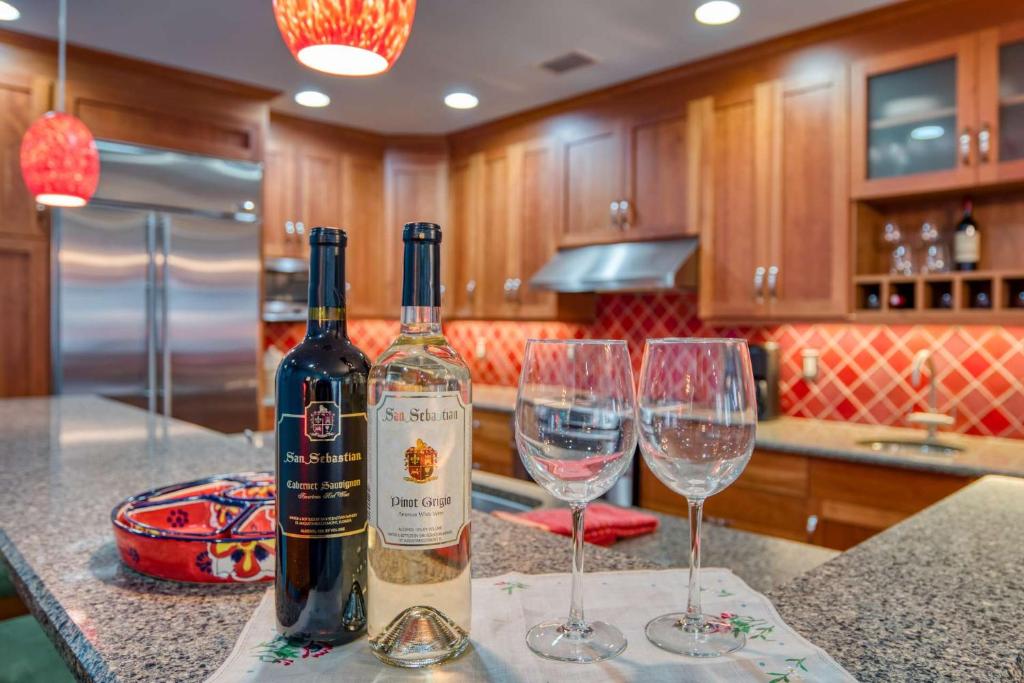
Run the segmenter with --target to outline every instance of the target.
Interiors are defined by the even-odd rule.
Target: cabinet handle
[[[989,123],[983,123],[978,134],[978,147],[980,162],[985,163],[989,162],[989,157],[991,142],[991,135]]]
[[[770,299],[774,301],[777,297],[777,286],[779,274],[779,267],[772,265],[768,270],[767,281]]]
[[[764,299],[764,282],[766,270],[763,266],[758,266],[755,270],[753,281],[753,297],[756,303],[762,303]]]
[[[619,201],[619,209],[621,217],[620,220],[620,229],[624,231],[630,229],[630,202],[624,199]]]
[[[807,535],[809,540],[811,539],[818,526],[819,520],[817,515],[812,514],[807,517],[806,526]]]
[[[293,235],[295,232],[295,227],[293,221],[286,221],[284,224],[284,229],[287,235]]]
[[[962,132],[959,138],[959,148],[961,163],[964,165],[970,165],[971,139],[972,139],[970,127],[965,127]]]
[[[301,236],[302,235],[304,235],[304,229],[305,227],[303,222],[300,221],[295,223],[295,229],[297,234]]]
[[[440,299],[443,304],[445,300],[446,288],[446,287],[443,283],[440,286]]]
[[[345,285],[345,292],[347,296],[351,290],[352,286],[350,282],[346,280]]]
[[[506,301],[513,301],[517,299],[519,290],[521,286],[521,280],[518,278],[507,278],[504,283],[503,287],[504,293],[504,297]]]
[[[480,429],[481,425],[481,423],[479,419],[473,419],[472,422],[472,430],[476,430]]]
[[[614,227],[621,228],[621,219],[619,203],[618,201],[612,201],[610,204],[610,224]]]

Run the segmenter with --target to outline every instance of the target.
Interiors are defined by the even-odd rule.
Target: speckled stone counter
[[[141,411],[99,398],[66,398],[0,401],[0,560],[8,564],[17,587],[80,679],[104,681],[198,681],[212,672],[229,652],[266,586],[206,586],[168,583],[147,578],[121,566],[108,517],[113,506],[123,498],[154,487],[220,473],[273,468],[271,451],[188,424],[149,417]],[[568,539],[473,512],[473,575],[494,575],[513,570],[534,573],[569,571],[572,551]],[[586,559],[587,570],[645,569],[662,566],[658,561],[589,546]],[[740,545],[730,543],[730,530],[724,530],[718,548],[734,547],[741,556]],[[746,567],[741,563],[731,568],[743,577]],[[754,559],[759,547],[747,555]]]
[[[1024,480],[988,476],[768,594],[787,623],[813,640],[861,681],[1023,681],[1024,673]]]
[[[121,566],[113,541],[108,512],[123,497],[149,488],[222,472],[272,468],[270,452],[192,425],[150,417],[135,409],[98,398],[0,400],[0,561],[8,565],[17,588],[81,679],[104,681],[195,681],[205,679],[229,652],[266,586],[197,586],[150,580]],[[1024,623],[1024,480],[988,478],[771,592],[784,618],[863,680],[1024,680],[1024,665],[1019,624]],[[510,572],[566,572],[571,552],[567,539],[474,513],[474,576]],[[831,552],[727,529],[709,527],[705,537],[705,565],[726,565],[757,588],[771,587],[825,559]],[[660,534],[607,549],[587,547],[587,570],[638,569],[685,563],[685,522],[665,516]]]
[[[706,522],[702,526],[702,564],[706,567],[728,567],[754,589],[763,592],[779,586],[838,555],[838,551],[821,547],[727,528]],[[689,562],[688,519],[647,510],[661,520],[656,533],[621,541],[613,546],[613,550],[649,560],[666,566],[687,567]]]
[[[940,437],[942,442],[961,447],[965,450],[952,456],[878,452],[858,442],[873,440],[923,440],[924,430],[802,418],[781,417],[758,423],[756,440],[758,448],[803,455],[967,476],[982,476],[990,474],[1024,477],[1024,440],[972,436],[941,432]],[[516,391],[513,387],[474,385],[474,405],[487,409],[508,412],[514,411]]]

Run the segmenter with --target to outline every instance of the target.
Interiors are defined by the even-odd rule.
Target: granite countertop
[[[860,681],[1024,681],[1024,641],[1021,637],[1024,606],[1024,479],[988,476],[768,594],[786,622],[821,646]]]
[[[169,583],[146,578],[121,566],[110,529],[109,510],[123,497],[156,486],[222,472],[271,468],[269,451],[193,425],[150,416],[134,408],[89,396],[0,401],[0,484],[5,504],[0,507],[0,560],[9,566],[15,584],[80,679],[107,681],[199,681],[215,669],[230,650],[267,585],[209,586]],[[767,590],[783,618],[863,681],[1024,680],[1024,648],[1018,635],[1024,619],[1024,479],[989,476],[847,552],[839,553],[709,525],[704,538],[705,565],[726,565],[756,588]],[[571,549],[566,539],[473,512],[474,577],[508,572],[562,572],[569,567]],[[610,549],[587,547],[587,570],[626,570],[685,564],[686,521],[663,515],[659,534],[622,543]]]
[[[181,422],[154,417],[132,407],[93,397],[61,397],[0,401],[0,488],[4,493],[4,505],[0,507],[0,560],[9,566],[15,585],[81,680],[194,681],[209,675],[229,652],[267,585],[190,585],[153,580],[125,568],[120,563],[109,520],[110,509],[124,497],[158,486],[226,472],[273,469],[271,451],[248,446],[245,441]],[[473,575],[495,575],[514,570],[527,573],[564,572],[570,568],[571,550],[568,539],[473,512]],[[708,529],[706,563],[727,566],[753,586],[764,589],[816,565],[827,552],[805,546],[805,555],[793,550],[797,544],[726,529]],[[631,553],[589,546],[585,564],[588,571],[658,568],[677,559],[637,545]],[[665,543],[686,544],[677,523],[664,516]]]
[[[895,454],[875,451],[857,442],[872,440],[923,440],[925,430],[803,418],[780,417],[758,423],[756,442],[758,448],[803,455],[967,476],[981,476],[992,474],[1024,477],[1024,440],[972,436],[940,432],[940,441],[964,448],[963,452],[951,456],[933,455]],[[487,385],[474,385],[474,405],[483,409],[512,412],[516,401],[516,388]]]

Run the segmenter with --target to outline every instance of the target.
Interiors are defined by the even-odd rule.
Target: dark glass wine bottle
[[[966,271],[972,271],[977,269],[980,258],[980,232],[977,224],[972,215],[972,201],[968,198],[964,203],[964,214],[954,233],[954,262],[957,270]]]
[[[345,301],[345,232],[336,228],[314,227],[310,233],[309,316],[306,337],[285,356],[277,372],[277,494],[276,611],[278,630],[288,638],[337,644],[356,639],[366,630],[366,417],[368,358],[347,339]]]

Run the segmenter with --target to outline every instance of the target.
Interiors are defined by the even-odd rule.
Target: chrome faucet
[[[924,349],[918,352],[913,356],[911,382],[914,387],[920,386],[922,366],[926,366],[929,376],[929,396],[927,412],[913,412],[908,417],[908,423],[925,425],[927,429],[926,441],[933,442],[937,440],[937,431],[939,426],[951,426],[954,422],[952,417],[938,411],[938,401],[937,380],[934,361],[931,350]]]

